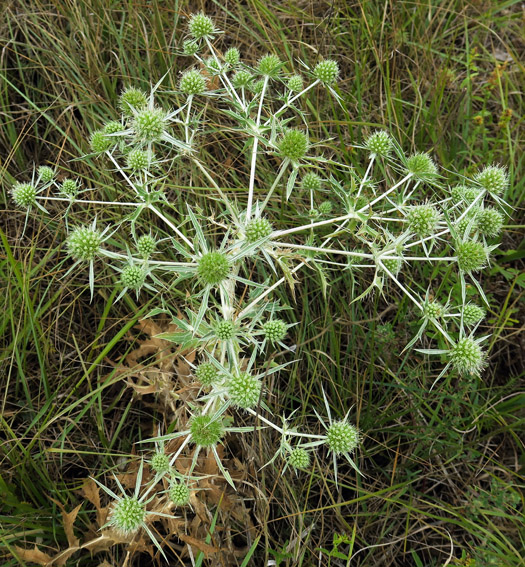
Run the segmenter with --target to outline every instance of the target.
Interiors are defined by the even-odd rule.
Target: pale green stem
[[[405,257],[388,255],[384,255],[380,257],[383,259],[401,260],[412,261],[449,261],[456,262],[458,257]]]
[[[348,256],[364,258],[374,259],[374,255],[360,252],[352,252],[344,250],[336,250],[319,247],[286,243],[270,242],[270,244],[278,245],[283,247],[304,250],[334,254],[344,255]]]
[[[413,174],[409,173],[402,179],[387,191],[366,205],[360,209],[359,209],[358,213],[362,213],[371,207],[375,204],[383,199],[391,193],[401,185],[411,178]]]
[[[285,235],[303,231],[306,230],[325,225],[355,218],[358,218],[355,212],[353,212],[346,215],[339,217],[316,222],[286,230],[276,231],[272,233],[271,238],[277,238]]]
[[[450,231],[448,228],[436,234],[406,245],[406,249],[423,243],[429,240],[431,240],[449,233]],[[461,221],[468,213],[479,200],[484,196],[485,192],[483,190],[473,201],[460,216],[457,220],[457,222]]]
[[[194,250],[194,246],[192,242],[167,218],[155,207],[150,203],[147,208],[153,212],[167,224],[192,250]]]
[[[245,110],[245,106],[239,97],[235,89],[229,80],[225,72],[225,75],[219,74],[219,78],[225,87],[224,81],[226,82],[229,88],[229,92],[233,94],[237,101],[241,106],[243,110]],[[215,49],[210,42],[208,38],[206,38],[206,42],[209,49],[212,54],[217,65],[220,67],[220,63],[216,55]]]
[[[390,277],[400,288],[414,303],[419,309],[420,310],[422,310],[422,305],[397,279],[384,265],[379,258],[379,264],[380,268],[386,272]]]
[[[242,319],[245,315],[248,312],[260,301],[268,295],[275,289],[280,285],[286,281],[286,277],[282,277],[276,282],[253,300],[250,304],[241,311],[237,317],[237,319]],[[307,261],[303,261],[290,271],[291,276],[307,263]]]
[[[251,211],[253,200],[254,189],[258,142],[259,142],[258,135],[254,135],[254,138],[252,151],[250,173],[248,199],[246,217],[246,221],[249,221],[251,216]],[[256,124],[256,128],[259,129],[263,101],[269,78],[268,76],[265,76],[262,90],[259,102]]]
[[[51,197],[37,196],[36,199],[41,200],[63,201],[84,204],[90,204],[111,205],[134,206],[138,207],[144,205],[144,203],[122,202],[111,202],[91,200],[78,200],[76,199],[72,200],[69,198]]]
[[[274,116],[277,117],[290,106],[290,104],[307,92],[315,86],[320,82],[318,78],[316,80],[302,91],[287,101],[278,111],[274,113]],[[268,125],[271,119],[269,119],[265,122],[265,126]]]
[[[189,95],[188,97],[187,104],[187,110],[185,124],[184,122],[185,136],[186,144],[190,145],[189,144],[189,124],[191,107],[192,105],[193,95]]]
[[[368,175],[373,164],[376,156],[375,154],[372,154],[367,169],[363,178],[361,181],[358,192],[355,198],[359,198],[360,195],[366,181],[368,177]]]
[[[223,192],[213,178],[206,169],[196,158],[192,158],[193,161],[199,168],[217,191],[222,199],[226,205],[236,224],[239,225],[240,223],[234,211],[233,206],[227,196]]]
[[[260,209],[260,213],[264,210],[283,175],[287,168],[290,161],[287,159],[282,163],[281,168],[268,193]]]
[[[282,435],[284,434],[297,437],[318,439],[323,441],[326,437],[321,435],[301,433],[295,432],[291,430],[285,430],[275,424],[261,415],[251,408],[247,408],[247,411],[277,431]]]
[[[196,263],[188,262],[180,262],[164,261],[148,260],[148,264],[162,266],[193,267],[198,265]],[[122,254],[103,249],[100,251],[103,255],[109,258],[129,260],[129,256]],[[133,257],[130,259],[143,261],[143,258],[137,258]]]

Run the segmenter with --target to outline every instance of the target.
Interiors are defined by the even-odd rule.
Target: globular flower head
[[[156,247],[156,240],[150,235],[142,235],[137,242],[137,249],[141,257],[146,260],[150,258],[154,251]]]
[[[313,191],[320,190],[322,186],[322,179],[316,174],[312,172],[308,172],[302,179],[301,185],[303,189]]]
[[[102,130],[98,130],[93,132],[90,138],[90,147],[93,153],[98,154],[102,153],[108,150],[114,143]]]
[[[144,151],[140,149],[133,149],[127,154],[126,159],[126,164],[128,168],[134,171],[142,171],[147,170],[151,162],[151,153],[148,151]]]
[[[216,383],[218,379],[219,375],[218,371],[215,366],[211,363],[207,362],[203,362],[197,366],[195,371],[195,375],[198,381],[205,387],[209,387]]]
[[[113,134],[118,133],[124,130],[124,128],[121,123],[122,122],[116,121],[109,121],[104,125],[103,132],[110,135]]]
[[[263,325],[263,332],[265,337],[271,342],[281,341],[285,338],[287,331],[288,326],[285,322],[279,319],[274,319],[267,322]]]
[[[279,74],[282,64],[283,64],[277,55],[269,54],[260,59],[258,66],[258,70],[261,75],[266,76],[271,78],[275,78]]]
[[[215,26],[212,19],[208,16],[201,12],[202,13],[192,14],[189,24],[189,31],[192,37],[196,40],[204,39],[212,37],[216,31]]]
[[[407,172],[412,174],[415,179],[422,181],[429,181],[434,179],[437,174],[437,168],[432,159],[427,153],[415,153],[407,159],[406,168]]]
[[[450,194],[454,203],[459,203],[463,201],[464,197],[464,193],[467,187],[465,185],[459,184],[457,185],[456,185],[450,189]]]
[[[173,503],[177,506],[184,506],[188,504],[190,500],[191,491],[185,483],[176,481],[172,483],[169,492],[169,496]]]
[[[454,202],[457,203],[463,202],[469,204],[473,202],[480,193],[481,189],[477,187],[470,187],[463,185],[457,185],[451,189],[451,195]]]
[[[356,427],[345,420],[334,422],[328,427],[326,434],[326,441],[331,452],[337,455],[343,453],[351,453],[358,446],[360,438],[359,432]]]
[[[424,237],[429,236],[435,233],[440,216],[440,214],[434,206],[430,205],[421,205],[410,207],[406,217],[409,229],[419,237]]]
[[[456,244],[456,253],[459,269],[464,272],[467,273],[478,271],[486,266],[488,258],[488,251],[481,242],[470,240],[465,240]]]
[[[328,200],[323,202],[319,205],[319,213],[322,215],[330,215],[333,209],[333,202]]]
[[[333,60],[328,59],[318,63],[315,67],[313,73],[315,77],[325,85],[331,85],[336,81],[339,74],[339,68],[337,62]]]
[[[164,133],[166,129],[166,114],[161,108],[144,108],[135,114],[133,122],[133,127],[135,131],[136,137],[139,141],[146,142],[151,142],[158,141]]]
[[[461,237],[469,236],[475,226],[475,221],[476,211],[471,211],[471,212],[456,222],[456,229],[458,233]]]
[[[253,243],[265,238],[269,237],[273,232],[273,228],[270,222],[265,218],[255,218],[248,223],[245,229],[246,239],[248,242]]]
[[[389,133],[385,131],[376,131],[367,138],[365,142],[366,147],[370,153],[371,156],[374,155],[385,158],[389,156],[392,150],[393,143],[391,137]]]
[[[253,93],[257,95],[262,93],[264,86],[264,79],[263,81],[262,79],[252,83],[251,82],[250,89]]]
[[[391,258],[382,258],[381,261],[384,267],[394,276],[398,275],[402,268],[403,262],[401,259]]]
[[[499,211],[494,208],[490,207],[480,211],[476,217],[476,225],[481,234],[488,237],[495,237],[499,235],[502,229],[504,217]]]
[[[220,61],[214,57],[213,56],[208,58],[205,62],[206,70],[209,74],[213,76],[221,74],[222,70],[222,66]]]
[[[481,307],[474,304],[470,303],[464,306],[462,315],[464,324],[468,326],[472,326],[478,323],[484,319],[486,315],[485,310]]]
[[[47,183],[52,181],[54,177],[55,173],[53,169],[51,167],[47,166],[40,166],[37,171],[38,175],[38,176],[43,183]]]
[[[228,320],[223,320],[216,324],[215,329],[215,334],[219,340],[225,341],[230,340],[234,338],[236,334],[236,330],[235,326],[233,322]]]
[[[302,448],[297,448],[292,450],[288,457],[288,464],[295,469],[307,469],[310,465],[310,453],[306,450]]]
[[[144,283],[146,276],[145,270],[142,267],[134,265],[127,265],[123,270],[121,274],[121,278],[122,284],[126,287],[130,289],[137,290],[141,288]]]
[[[279,155],[283,158],[289,159],[294,162],[301,160],[305,155],[309,147],[309,142],[307,134],[300,130],[289,128],[291,129],[286,129],[277,145]]]
[[[147,95],[140,89],[133,87],[127,87],[122,93],[119,99],[119,105],[121,110],[124,115],[130,117],[134,115],[134,113],[144,108],[148,104]]]
[[[126,536],[135,533],[144,523],[146,514],[145,505],[139,501],[136,497],[125,497],[120,499],[115,503],[110,516],[109,523],[118,532]]]
[[[237,71],[232,78],[232,83],[235,88],[244,88],[249,87],[253,79],[253,75],[247,70],[242,69]]]
[[[98,230],[91,227],[78,227],[72,231],[67,240],[68,251],[74,259],[85,261],[92,261],[99,252],[102,242],[102,235]]]
[[[13,199],[17,206],[24,208],[28,208],[35,204],[36,200],[36,188],[30,183],[16,183],[11,190],[11,195]]]
[[[228,395],[234,405],[244,409],[252,408],[258,404],[262,387],[261,381],[256,377],[246,372],[242,372],[233,375],[228,379],[227,386]]]
[[[240,53],[238,49],[239,48],[234,47],[230,48],[225,52],[224,57],[225,62],[232,67],[238,65],[240,61]]]
[[[183,51],[184,55],[189,55],[187,56],[195,55],[199,50],[199,45],[196,41],[192,40],[185,40],[183,43]]]
[[[509,181],[506,169],[502,167],[492,165],[486,167],[475,176],[474,180],[484,189],[489,193],[499,196],[503,194],[508,187]]]
[[[293,75],[288,79],[287,83],[287,87],[290,91],[298,93],[302,91],[303,89],[303,78],[299,75]]]
[[[436,301],[426,301],[423,307],[423,313],[426,318],[430,318],[437,319],[441,318],[445,314],[445,309],[442,304]]]
[[[209,252],[202,255],[198,262],[197,272],[202,281],[206,284],[210,285],[214,285],[218,284],[224,280],[229,276],[231,267],[228,258],[224,253],[218,252]]]
[[[478,343],[473,339],[468,337],[464,337],[457,342],[451,349],[450,356],[454,368],[461,374],[470,374],[479,375],[485,364],[485,354]]]
[[[73,179],[64,179],[60,187],[60,192],[64,195],[73,198],[78,194],[78,187],[77,180]]]
[[[197,445],[201,447],[209,447],[217,444],[221,439],[224,434],[224,426],[219,420],[213,420],[211,416],[207,415],[199,415],[193,417],[190,422],[190,428],[191,440]]]
[[[157,451],[153,456],[150,461],[150,465],[153,471],[158,474],[164,474],[169,471],[170,467],[169,457],[162,451]]]

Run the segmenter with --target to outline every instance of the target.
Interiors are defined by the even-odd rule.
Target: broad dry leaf
[[[25,549],[17,546],[13,546],[19,558],[26,562],[35,564],[45,566],[49,565],[52,560],[52,557],[38,549],[36,546],[32,549]]]
[[[178,537],[183,541],[189,545],[198,549],[204,553],[209,554],[217,553],[221,550],[211,545],[207,544],[201,540],[185,534],[178,534]]]

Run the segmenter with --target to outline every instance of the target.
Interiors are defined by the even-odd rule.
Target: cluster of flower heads
[[[419,350],[424,353],[446,355],[449,361],[440,376],[451,366],[461,374],[479,375],[487,360],[481,343],[487,338],[474,336],[487,311],[467,298],[467,283],[472,283],[482,302],[489,304],[475,275],[488,266],[495,239],[502,230],[508,208],[503,198],[509,183],[505,169],[494,164],[480,170],[472,179],[461,177],[459,184],[448,187],[429,153],[406,154],[386,130],[371,133],[359,147],[368,158],[364,174],[322,155],[322,143],[313,144],[299,100],[315,87],[325,89],[338,99],[339,64],[328,58],[299,74],[286,74],[285,63],[275,54],[264,55],[253,67],[243,62],[238,48],[230,48],[222,54],[213,45],[220,32],[208,15],[196,14],[190,18],[188,36],[182,47],[182,55],[195,58],[195,65],[179,75],[176,110],[166,110],[158,102],[161,81],[147,93],[132,85],[123,91],[119,100],[120,118],[110,120],[90,137],[91,154],[107,161],[125,182],[132,200],[98,204],[128,207],[133,211],[131,229],[133,242],[118,249],[114,244],[116,231],[98,228],[96,218],[90,225],[71,227],[66,248],[76,264],[89,264],[91,293],[94,288],[94,263],[99,257],[113,262],[123,290],[166,292],[174,285],[190,285],[192,298],[183,317],[172,315],[179,332],[161,337],[198,351],[198,361],[191,370],[201,392],[190,412],[186,430],[154,438],[158,444],[179,437],[183,439],[175,455],[164,454],[163,444],[149,463],[156,475],[169,475],[182,452],[193,446],[192,475],[200,450],[212,451],[225,478],[234,485],[216,450],[227,433],[253,431],[253,427],[232,427],[226,417],[231,408],[250,414],[282,435],[278,455],[286,458],[286,466],[299,471],[311,466],[311,451],[323,444],[332,456],[337,479],[337,459],[342,457],[357,470],[352,454],[360,443],[360,432],[347,418],[332,420],[327,399],[328,423],[319,416],[324,434],[301,433],[283,420],[282,428],[264,416],[272,413],[266,404],[265,386],[268,376],[283,370],[288,364],[265,363],[276,348],[292,351],[287,339],[286,309],[273,299],[272,292],[279,285],[291,281],[297,271],[312,264],[323,271],[348,270],[354,278],[368,270],[373,282],[354,301],[373,291],[395,287],[409,298],[421,319],[421,329],[408,346],[413,346],[429,328],[441,334],[448,348]],[[251,141],[248,147],[249,181],[245,199],[225,193],[198,155],[197,134],[205,122],[205,101],[220,100],[229,122],[236,117],[240,126],[234,130]],[[212,191],[221,197],[230,227],[218,238],[218,227],[225,227],[188,207],[184,219],[171,207],[159,181],[170,175],[164,164],[184,159],[200,172]],[[55,189],[59,196],[52,199],[81,204],[81,182],[70,178],[58,181],[56,171],[46,166],[38,168],[31,182],[19,183],[12,188],[13,201],[22,208],[42,207],[49,189]],[[410,266],[422,262],[454,268],[462,293],[462,305],[450,305],[450,299],[434,298],[434,290],[412,289],[403,276]],[[145,524],[146,504],[137,495],[120,499],[110,522],[125,533]],[[305,210],[291,227],[277,230],[266,209],[273,196]],[[156,216],[172,234],[164,238],[135,232],[136,221],[144,211]],[[189,484],[181,479],[171,482],[171,501],[180,506],[190,502]],[[261,155],[274,156],[280,164],[272,176],[257,170]],[[254,257],[266,264],[276,281],[257,281],[258,272],[253,270]],[[160,261],[157,255],[168,246],[176,261]],[[417,200],[429,187],[437,197],[433,202]],[[382,178],[385,163],[396,180]],[[302,126],[291,123],[294,114],[303,118]]]

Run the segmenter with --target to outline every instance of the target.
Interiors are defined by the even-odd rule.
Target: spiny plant
[[[123,292],[148,289],[160,295],[160,305],[148,315],[168,314],[179,331],[158,336],[198,353],[192,376],[200,388],[176,431],[152,438],[158,448],[149,462],[155,484],[163,477],[171,478],[170,498],[178,506],[186,505],[199,478],[194,476],[199,453],[211,453],[225,478],[235,489],[235,483],[222,462],[218,447],[228,434],[253,431],[253,427],[235,426],[232,417],[237,413],[253,416],[261,428],[273,428],[281,437],[280,447],[270,462],[281,457],[296,472],[310,467],[312,451],[322,446],[332,459],[335,479],[341,457],[358,472],[354,456],[362,437],[347,413],[343,419],[332,419],[329,401],[324,395],[327,418],[317,414],[323,433],[304,432],[291,425],[291,416],[283,416],[278,425],[267,402],[267,377],[282,371],[294,361],[277,364],[271,356],[277,347],[293,352],[286,340],[290,327],[284,320],[289,305],[281,305],[274,294],[278,286],[295,285],[294,275],[313,266],[325,273],[344,270],[371,283],[353,302],[374,291],[387,294],[395,287],[411,301],[422,320],[419,330],[406,348],[437,335],[439,348],[417,350],[447,358],[439,380],[451,366],[458,374],[479,376],[487,363],[483,344],[488,336],[474,336],[486,310],[467,299],[467,285],[472,284],[486,305],[487,299],[477,277],[488,265],[509,208],[503,200],[509,181],[505,169],[494,164],[484,168],[472,180],[458,175],[451,183],[427,152],[408,155],[387,131],[372,132],[357,148],[366,158],[363,176],[330,147],[330,158],[322,154],[329,141],[314,140],[303,103],[316,86],[338,101],[339,64],[327,58],[303,73],[286,73],[284,63],[275,54],[264,55],[255,66],[242,62],[238,48],[231,48],[222,55],[214,44],[220,32],[208,15],[194,14],[180,52],[195,59],[195,65],[181,73],[176,95],[182,103],[168,110],[160,103],[175,93],[162,90],[162,79],[147,93],[131,85],[122,92],[114,118],[91,135],[89,156],[118,174],[127,194],[117,201],[83,200],[80,182],[70,179],[59,182],[57,172],[45,165],[37,169],[31,180],[18,183],[10,191],[16,205],[29,211],[52,201],[67,203],[67,212],[86,203],[129,211],[115,227],[100,227],[96,218],[88,225],[70,227],[66,246],[75,266],[89,266],[89,286],[93,297],[95,282],[94,262],[99,258],[118,273]],[[198,150],[208,128],[224,138],[241,136],[245,139],[247,191],[229,191],[220,186]],[[200,173],[222,212],[210,219],[188,203],[181,218],[165,193],[163,183],[176,160]],[[120,497],[106,490],[116,501],[109,524],[126,533],[145,526],[146,500],[138,495]],[[160,241],[150,232],[137,235],[138,219],[152,213],[172,234]],[[436,280],[443,278],[437,289],[408,276],[414,264],[432,264]],[[175,285],[188,291],[182,317],[169,308],[169,294]],[[278,198],[296,220],[292,227],[271,216],[269,204]],[[182,455],[192,455],[186,478],[178,478],[174,464]],[[206,115],[211,104],[224,122],[220,127],[209,125]],[[163,444],[178,438],[178,450],[166,455]],[[161,261],[163,249],[178,258]],[[461,292],[459,298],[452,293],[457,283]]]

